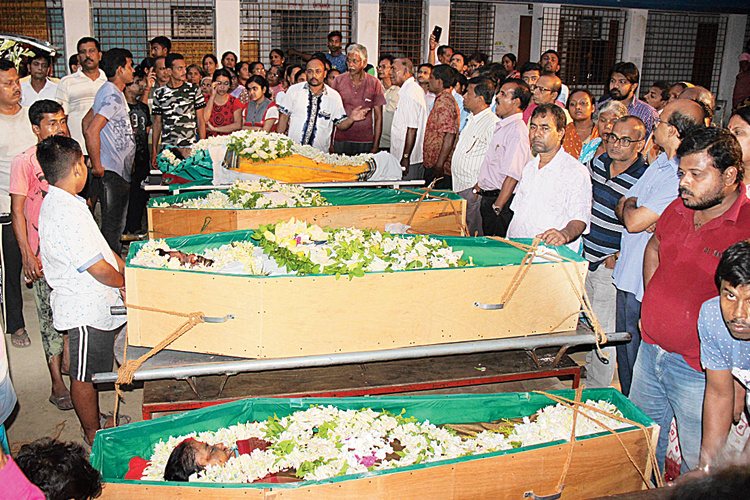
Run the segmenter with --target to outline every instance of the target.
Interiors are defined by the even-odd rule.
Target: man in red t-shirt
[[[353,111],[358,107],[368,111],[364,120],[356,122],[346,130],[335,130],[333,146],[335,153],[340,154],[354,155],[362,153],[378,153],[382,128],[383,107],[386,103],[382,85],[378,79],[363,70],[367,65],[367,49],[359,44],[351,44],[346,50],[346,63],[348,71],[335,78],[332,88],[340,94],[347,116],[352,116]]]
[[[645,250],[643,268],[645,292],[642,305],[641,320],[642,341],[635,364],[630,399],[661,427],[656,454],[663,471],[671,419],[676,420],[682,457],[682,473],[698,467],[701,441],[702,411],[705,377],[700,364],[700,350],[697,322],[701,304],[716,295],[714,275],[723,252],[733,244],[750,237],[750,204],[743,181],[742,151],[736,139],[729,132],[709,126],[696,131],[684,138],[678,150],[680,182],[679,197],[665,209]]]

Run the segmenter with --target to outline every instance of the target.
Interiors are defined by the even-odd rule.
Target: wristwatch
[[[502,208],[499,207],[493,204],[492,207],[495,214],[499,216],[501,212]]]

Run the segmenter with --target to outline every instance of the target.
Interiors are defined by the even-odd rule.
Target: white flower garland
[[[159,208],[219,209],[253,209],[299,207],[309,207],[330,205],[320,193],[320,191],[305,188],[295,184],[287,184],[271,179],[260,179],[256,180],[238,180],[225,192],[217,190],[213,190],[203,197],[190,199],[179,203],[160,202],[154,205]]]
[[[332,406],[314,406],[280,419],[272,418],[264,422],[241,423],[214,431],[173,436],[155,443],[149,466],[144,470],[143,480],[163,481],[164,468],[173,449],[185,439],[190,438],[212,445],[221,443],[233,449],[239,439],[260,438],[272,443],[266,450],[255,449],[251,454],[232,457],[224,464],[209,467],[190,477],[190,481],[248,483],[280,471],[294,469],[303,480],[321,480],[346,474],[356,474],[374,470],[383,470],[439,461],[562,440],[570,440],[573,410],[559,404],[540,409],[534,422],[526,417],[521,425],[509,423],[507,432],[484,431],[471,438],[461,438],[447,428],[371,409],[341,410]],[[606,431],[583,414],[578,414],[576,436],[583,436]],[[585,403],[621,418],[621,412],[610,402],[589,400]],[[596,414],[596,418],[613,430],[630,426],[613,418]],[[393,450],[397,441],[400,450]]]

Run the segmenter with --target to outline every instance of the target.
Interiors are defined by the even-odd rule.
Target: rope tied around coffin
[[[114,414],[115,427],[117,424],[117,418],[120,398],[123,396],[121,389],[121,385],[128,385],[132,383],[136,371],[141,367],[143,363],[156,354],[164,349],[190,330],[197,325],[205,322],[203,312],[197,312],[185,313],[177,311],[165,310],[147,306],[142,306],[130,304],[126,304],[126,308],[161,313],[169,315],[187,318],[187,320],[179,326],[145,354],[136,359],[127,359],[127,352],[128,344],[126,339],[123,360],[123,364],[117,369],[118,377],[115,383],[116,396],[115,401]]]
[[[413,219],[424,200],[429,197],[443,201],[447,201],[451,208],[453,214],[456,220],[456,223],[460,230],[462,236],[470,236],[466,224],[462,222],[459,213],[454,206],[453,201],[448,197],[433,195],[431,197],[431,193],[434,189],[434,183],[441,179],[436,179],[427,187],[423,193],[415,191],[400,188],[396,188],[396,190],[403,192],[420,196],[413,211],[406,223],[406,225],[411,225]]]
[[[566,316],[554,327],[546,333],[552,333],[571,317],[580,314],[581,308],[590,321],[594,332],[596,348],[600,357],[609,361],[610,356],[602,351],[601,344],[607,344],[607,336],[592,309],[582,276],[574,272],[578,279],[577,285],[573,276],[565,265],[561,266],[579,302],[580,309]],[[508,244],[518,249],[526,252],[520,266],[503,295],[500,302],[503,305],[507,305],[527,273],[531,265],[541,243],[540,238],[534,238],[531,245],[512,241],[506,238],[491,236],[487,238]],[[577,262],[574,260],[560,255],[546,254],[542,256],[548,260],[561,264]]]
[[[663,478],[659,472],[656,456],[656,444],[648,428],[642,424],[620,416],[612,414],[601,409],[581,402],[582,388],[576,389],[575,401],[567,398],[542,391],[532,391],[535,393],[543,395],[564,406],[573,410],[574,412],[569,452],[561,477],[556,488],[557,494],[561,492],[571,463],[575,440],[575,429],[577,418],[579,413],[605,429],[616,437],[631,463],[635,468],[647,488],[651,488],[649,472],[654,472],[657,487],[664,487]],[[638,428],[643,431],[648,450],[647,470],[643,471],[638,465],[617,431],[613,429],[583,410],[587,410]]]

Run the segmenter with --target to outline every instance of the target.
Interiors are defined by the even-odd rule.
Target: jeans
[[[616,327],[615,328],[617,332],[627,332],[631,334],[631,341],[625,344],[616,345],[617,355],[618,375],[622,393],[626,396],[629,395],[633,374],[633,368],[635,364],[641,339],[638,323],[640,318],[641,302],[637,300],[635,294],[617,289]]]
[[[25,327],[21,284],[22,262],[21,253],[10,223],[9,215],[6,220],[1,220],[2,226],[2,264],[3,268],[2,283],[2,299],[5,304],[5,319],[6,333],[11,334]]]
[[[705,386],[705,374],[690,367],[681,355],[667,352],[658,346],[642,342],[635,363],[629,399],[661,427],[656,452],[656,457],[663,475],[671,421],[675,417],[682,458],[681,472],[685,473],[697,467],[699,463],[702,429],[702,411]]]
[[[370,153],[373,148],[373,142],[364,143],[354,142],[346,142],[334,141],[334,154],[344,154],[350,156],[354,156],[360,154],[366,153]]]
[[[101,205],[102,219],[101,232],[108,244],[117,255],[120,255],[122,247],[121,239],[125,226],[130,194],[130,183],[126,182],[121,176],[111,171],[106,170],[102,179]]]
[[[484,236],[482,225],[482,219],[480,213],[480,208],[481,196],[473,194],[473,186],[457,193],[467,202],[466,207],[466,224],[469,232],[469,236]]]
[[[605,267],[603,262],[593,271],[589,270],[585,283],[586,292],[590,299],[592,311],[596,316],[605,334],[614,332],[615,328],[616,296],[616,290],[612,279],[613,270]],[[611,385],[616,369],[616,346],[607,346],[600,349],[609,357],[605,359],[600,358],[599,351],[595,348],[586,355],[586,365],[587,371],[586,380],[587,386],[591,388],[600,387],[607,387]]]

